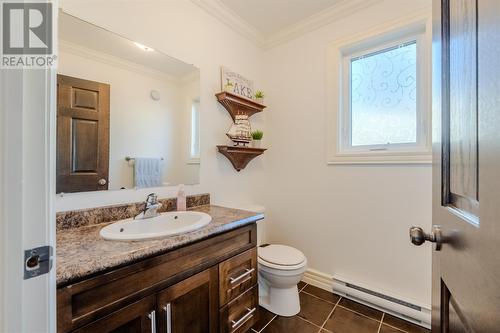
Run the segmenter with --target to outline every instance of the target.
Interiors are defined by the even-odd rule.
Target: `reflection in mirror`
[[[115,34],[62,12],[59,17],[59,48],[57,122],[57,192],[73,192],[127,189],[184,184],[194,184],[199,182],[200,128],[199,70],[193,66],[165,55],[153,49]]]

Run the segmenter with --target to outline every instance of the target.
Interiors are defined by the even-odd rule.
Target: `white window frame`
[[[343,40],[331,45],[328,50],[328,71],[327,130],[328,164],[427,164],[432,162],[431,145],[431,72],[431,20],[427,14],[405,22],[390,23],[382,27],[372,29],[367,33],[362,34]],[[362,55],[366,55],[405,43],[416,40],[417,46],[417,142],[409,144],[392,144],[352,146],[350,98],[351,91],[350,82],[351,60]]]
[[[192,101],[191,107],[190,120],[190,136],[189,157],[188,164],[200,164],[200,143],[201,145],[200,138],[200,103],[199,99],[197,99]],[[197,120],[198,124],[195,127],[193,116],[193,114],[196,110],[197,116]],[[194,152],[194,147],[197,146],[198,150],[197,152]],[[198,141],[196,144],[194,140]]]

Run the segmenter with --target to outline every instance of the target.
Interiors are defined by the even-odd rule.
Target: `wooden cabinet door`
[[[74,331],[72,332],[79,333],[150,333],[155,331],[156,323],[154,322],[156,314],[155,310],[156,306],[156,299],[154,295],[152,295],[119,310],[99,320]]]
[[[57,167],[56,192],[74,192],[104,190],[108,190],[109,156],[110,91],[110,85],[66,76],[58,75],[57,126]]]
[[[157,294],[159,332],[172,333],[213,333],[217,332],[218,324],[218,271],[216,266],[195,275],[172,286]]]

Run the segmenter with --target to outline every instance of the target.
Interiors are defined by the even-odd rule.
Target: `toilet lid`
[[[303,263],[306,259],[302,252],[290,246],[273,244],[274,245],[269,245],[258,248],[258,256],[263,260],[270,263],[282,266],[294,266]]]

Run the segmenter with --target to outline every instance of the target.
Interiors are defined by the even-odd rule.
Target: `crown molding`
[[[269,36],[265,41],[264,48],[268,49],[299,37],[309,32],[313,31],[340,19],[344,18],[364,9],[382,2],[384,0],[342,0],[334,5],[324,10],[306,18],[280,31]]]
[[[229,8],[220,0],[191,0],[191,2],[198,6],[233,30],[260,47],[264,47],[265,38],[257,29],[242,18],[235,12]]]
[[[306,18],[282,30],[267,36],[263,34],[256,28],[247,22],[235,12],[229,8],[220,0],[191,0],[191,2],[198,6],[233,30],[263,49],[268,49],[299,37],[304,34],[317,29],[334,21],[353,14],[358,11],[382,2],[384,0],[341,0],[334,5],[324,10]]]
[[[335,41],[330,44],[330,48],[339,49],[340,50],[346,47],[344,46],[355,44],[367,39],[372,39],[388,33],[393,30],[400,30],[405,28],[416,31],[422,30],[424,33],[427,24],[431,24],[432,18],[432,6],[428,7],[423,7],[411,13],[389,21],[384,22],[375,26],[371,27],[369,32],[364,31],[364,32],[357,33]]]
[[[176,84],[182,81],[179,78],[161,71],[144,66],[106,53],[101,52],[64,40],[60,40],[58,44],[59,46],[59,50],[65,52],[109,65],[130,71],[143,75],[154,77],[161,80],[166,80]]]

